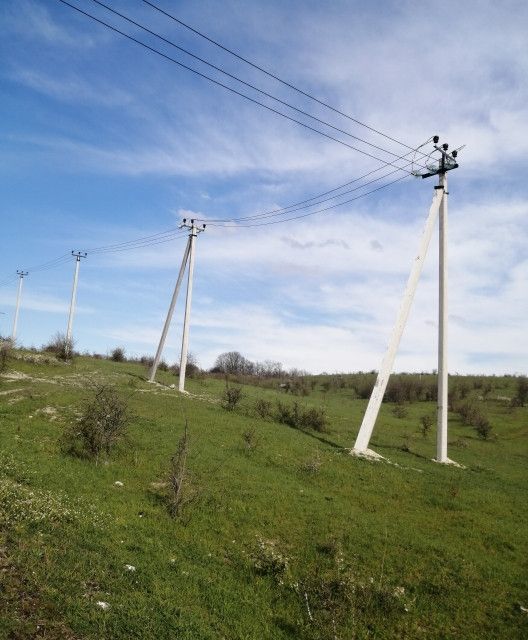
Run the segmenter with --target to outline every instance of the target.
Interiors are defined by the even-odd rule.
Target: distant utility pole
[[[183,218],[183,223],[179,228],[186,228],[190,230],[178,276],[156,353],[150,372],[149,378],[149,382],[154,382],[156,373],[161,357],[177,300],[180,288],[188,262],[190,262],[187,292],[187,297],[184,322],[184,338],[182,342],[182,351],[180,361],[180,367],[179,390],[184,392],[185,373],[185,369],[187,361],[188,329],[192,291],[192,282],[194,266],[194,245],[197,235],[206,229],[205,223],[201,228],[196,227],[192,219],[191,224],[187,224],[187,220]],[[182,364],[184,365],[182,378]]]
[[[197,234],[205,230],[205,223],[201,229],[197,228],[192,219],[190,225],[186,224],[184,219],[184,226],[190,230],[189,239],[189,265],[187,289],[184,323],[182,339],[182,345],[180,361],[179,380],[179,391],[184,393],[186,371],[188,352],[189,322],[190,318],[194,267],[195,251],[195,243]]]
[[[19,311],[21,299],[22,287],[23,282],[23,278],[28,275],[28,271],[16,270],[19,277],[19,281],[17,293],[15,312],[11,337],[11,341],[14,345],[16,338],[17,328]]]
[[[368,449],[370,440],[392,369],[397,351],[408,317],[436,220],[439,215],[440,236],[439,241],[439,309],[438,360],[437,453],[436,462],[448,464],[453,462],[447,457],[448,370],[447,365],[447,196],[447,172],[458,167],[456,160],[457,152],[448,153],[448,144],[444,143],[442,147],[438,147],[439,136],[434,136],[433,141],[435,150],[441,153],[437,166],[430,166],[422,178],[439,175],[439,183],[434,189],[433,199],[420,243],[418,253],[414,261],[397,318],[386,353],[383,360],[353,449],[352,454],[380,459],[380,455]]]
[[[69,352],[72,348],[72,330],[76,299],[80,263],[81,259],[87,257],[87,252],[73,251],[71,253],[75,258],[75,266],[71,300],[66,337],[66,348]]]

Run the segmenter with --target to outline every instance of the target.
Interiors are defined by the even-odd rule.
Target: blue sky
[[[0,281],[70,251],[126,241],[177,226],[183,217],[230,218],[266,211],[311,197],[378,167],[380,163],[315,134],[204,81],[89,21],[55,0],[4,0],[1,5],[0,84],[1,196]],[[528,7],[523,2],[446,2],[439,6],[415,2],[265,2],[174,2],[158,0],[159,5],[227,46],[332,105],[414,147],[436,133],[453,146],[467,145],[460,154],[460,168],[450,174],[450,372],[527,372],[528,190],[526,184],[528,140]],[[190,343],[201,365],[209,367],[220,352],[235,349],[254,360],[270,359],[315,372],[367,370],[379,367],[430,202],[434,182],[410,178],[345,206],[296,221],[252,229],[211,227],[198,238]],[[104,352],[120,344],[131,354],[154,353],[185,243],[178,240],[133,251],[91,255],[82,263],[74,332],[78,349]],[[178,26],[138,0],[107,0],[110,5],[201,56],[290,103],[393,152],[404,153],[405,149],[309,101]],[[73,261],[30,274],[25,281],[18,336],[23,345],[39,345],[66,327]],[[396,370],[430,370],[436,366],[437,262],[434,238],[396,364]],[[87,0],[72,2],[189,65],[226,81]],[[16,290],[16,281],[0,286],[0,333],[10,333]],[[178,360],[183,301],[179,302],[166,348],[167,360]]]

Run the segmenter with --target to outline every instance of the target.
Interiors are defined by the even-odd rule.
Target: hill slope
[[[372,463],[347,456],[366,404],[346,388],[326,389],[318,378],[308,398],[291,398],[279,390],[245,385],[241,402],[234,411],[225,411],[220,402],[224,383],[213,378],[188,381],[189,397],[162,385],[147,385],[140,365],[79,358],[74,366],[17,360],[0,383],[0,562],[2,575],[0,638],[222,639],[351,638],[528,638],[526,550],[528,523],[526,504],[527,408],[510,409],[511,380],[496,378],[487,400],[479,400],[490,416],[496,438],[484,441],[456,415],[450,416],[450,456],[467,467],[463,469],[434,465],[434,430],[424,438],[419,431],[420,416],[434,411],[434,403],[409,403],[397,418],[390,405],[384,403],[372,446],[393,463]],[[117,385],[135,413],[127,443],[97,463],[63,453],[60,434],[75,421],[93,379]],[[163,482],[187,420],[189,432],[189,502],[177,519],[168,513]],[[329,431],[299,430],[258,415],[256,400],[326,408]],[[175,381],[166,373],[159,374],[165,386]]]

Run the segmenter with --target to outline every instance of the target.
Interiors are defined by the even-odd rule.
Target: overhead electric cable
[[[196,220],[212,223],[221,222],[233,222],[259,219],[275,217],[288,214],[322,204],[356,191],[385,178],[397,173],[399,169],[395,169],[383,175],[355,187],[333,196],[307,204],[300,202],[300,206],[292,205],[289,207],[269,211],[264,213],[241,217],[233,218],[196,218]],[[316,200],[322,196],[318,196],[308,200]],[[339,206],[339,202],[333,206]]]
[[[308,93],[289,82],[282,79],[280,77],[258,65],[206,35],[160,7],[148,0],[141,0],[147,5],[204,39],[245,63],[302,95],[367,129],[412,151],[412,147],[389,135],[351,116]]]
[[[10,278],[8,278],[6,279],[1,282],[0,283],[0,287],[6,286],[18,280],[18,276],[14,276]]]
[[[210,222],[208,226],[230,228],[246,228],[272,225],[297,220],[330,210],[367,196],[408,178],[408,176],[400,176],[400,177],[390,182],[380,186],[372,190],[340,203],[333,205],[311,212],[306,213],[301,215],[289,218],[265,222],[246,224],[228,224],[212,223]]]
[[[232,79],[285,106],[313,120],[347,136],[375,149],[391,155],[397,160],[402,158],[398,154],[384,148],[357,136],[299,108],[246,81],[214,64],[195,54],[131,18],[116,10],[100,0],[92,0],[92,2],[104,8],[123,19],[191,57]]]
[[[61,263],[67,261],[71,257],[71,253],[66,253],[54,259],[38,265],[28,267],[26,270],[32,273],[36,271],[44,270],[55,265],[57,263]]]
[[[251,97],[181,62],[111,25],[91,14],[70,3],[65,0],[57,0],[61,3],[107,28],[182,68],[227,90],[282,117],[335,142],[380,162],[399,168],[398,166],[350,144],[315,128]]]
[[[108,253],[112,253],[132,250],[151,246],[171,241],[172,240],[181,237],[189,235],[184,232],[180,232],[169,235],[165,234],[167,237],[162,237],[155,240],[149,240],[146,242],[135,241],[138,243],[131,246],[116,246],[116,248],[109,248],[96,252],[89,252],[98,255]],[[162,234],[158,234],[161,236]]]
[[[132,240],[98,247],[91,249],[87,249],[87,251],[90,255],[111,252],[118,249],[151,240],[157,240],[164,236],[171,236],[166,239],[169,240],[180,235],[185,235],[178,227],[176,228],[170,229],[147,236],[142,237]]]

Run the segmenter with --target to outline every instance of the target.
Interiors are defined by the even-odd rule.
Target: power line
[[[265,222],[250,224],[242,224],[240,225],[236,224],[230,225],[231,224],[209,223],[209,226],[245,228],[271,225],[301,219],[307,217],[339,207],[381,190],[403,180],[408,179],[409,176],[404,175],[392,181],[367,192],[347,200],[343,202],[297,216],[289,218],[277,220],[269,222]]]
[[[353,117],[308,93],[260,66],[252,62],[246,58],[230,49],[174,16],[148,0],[141,0],[146,4],[167,17],[199,36],[240,60],[284,85],[304,96],[367,129],[392,141],[412,151],[412,147]]]
[[[103,251],[96,252],[97,255],[108,253],[113,253],[126,251],[143,248],[167,242],[182,237],[187,234],[179,232],[181,233],[175,233],[159,239],[155,240],[151,240],[147,242],[139,243],[132,246],[119,247],[113,249],[109,248]],[[95,253],[94,251],[89,253]]]
[[[137,239],[103,246],[87,250],[91,255],[112,252],[119,250],[126,250],[127,247],[134,249],[136,244],[151,240],[157,240],[164,236],[168,236],[167,241],[184,234],[180,230],[179,228],[174,228],[151,235],[138,238]]]
[[[210,224],[218,222],[233,222],[259,219],[275,217],[288,214],[322,204],[356,191],[385,178],[398,172],[398,169],[395,169],[390,172],[362,184],[356,187],[317,202],[308,202],[319,198],[338,189],[334,189],[296,204],[301,206],[291,205],[288,207],[272,210],[271,211],[244,217],[218,219],[212,218],[196,218],[197,220],[209,222]],[[359,178],[346,183],[351,184],[357,181]],[[340,202],[333,206],[339,206]],[[412,165],[410,163],[406,166]]]
[[[26,268],[28,271],[33,273],[33,272],[47,269],[52,268],[56,265],[69,260],[72,254],[66,253],[54,259],[38,265]]]
[[[372,143],[357,136],[301,109],[279,98],[225,70],[218,66],[193,53],[140,23],[123,14],[99,0],[91,0],[96,4],[104,8],[123,19],[191,57],[232,79],[283,105],[336,131],[352,138],[366,145],[395,157],[396,160],[402,158],[398,154]]]
[[[340,144],[380,162],[396,167],[398,166],[361,149],[353,146],[342,140],[313,127],[251,97],[181,62],[111,25],[83,10],[71,4],[65,0],[58,0],[58,1],[85,16],[107,28],[167,60],[214,84],[223,88],[261,107],[324,137]]]
[[[18,276],[14,277],[13,277],[3,280],[5,281],[0,282],[0,287],[6,286],[18,280]]]
[[[248,228],[272,225],[301,219],[339,207],[381,190],[409,177],[404,175],[388,183],[342,202],[331,205],[327,207],[296,216],[285,218],[278,220],[262,222],[253,222],[253,218],[249,217],[241,218],[242,224],[226,224],[221,221],[207,221],[208,226],[243,228]],[[186,236],[186,232],[179,229],[173,229],[130,241],[102,246],[88,252],[92,254],[114,253],[144,248],[168,242],[172,240]],[[36,267],[33,267],[32,272],[49,270],[62,265],[69,259],[70,254],[65,254]],[[18,279],[13,277],[0,283],[0,287],[8,285]],[[283,215],[289,215],[295,211],[288,211]],[[231,219],[224,222],[232,222],[238,219]],[[357,188],[361,188],[368,185],[364,184]]]

